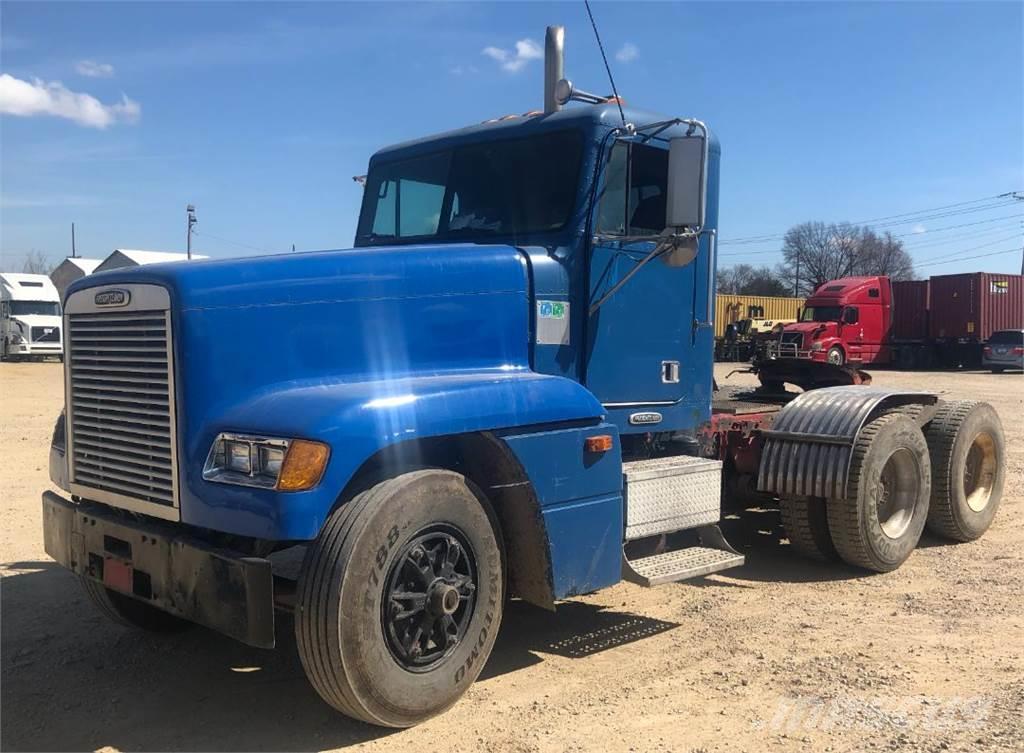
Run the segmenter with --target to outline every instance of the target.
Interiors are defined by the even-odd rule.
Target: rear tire
[[[919,540],[927,517],[931,485],[931,470],[927,443],[916,423],[905,415],[892,413],[878,417],[863,428],[853,448],[846,498],[830,500],[827,507],[830,533],[839,555],[848,564],[878,572],[896,570],[911,555]]]
[[[1004,433],[996,411],[986,403],[971,401],[957,401],[943,404],[924,430],[931,456],[932,476],[932,490],[927,526],[932,532],[954,541],[965,542],[977,539],[989,528],[996,514],[1005,481],[1006,454]]]
[[[817,497],[803,498],[780,498],[779,502],[782,524],[793,551],[804,557],[822,562],[830,562],[838,560],[839,556],[832,539],[828,525],[827,502],[824,498]]]
[[[97,581],[87,578],[81,578],[81,582],[88,597],[95,606],[112,621],[123,626],[142,629],[150,632],[163,633],[181,632],[193,627],[193,623],[161,610],[143,602],[107,588]]]
[[[308,679],[323,699],[343,714],[373,724],[390,727],[410,727],[450,708],[476,679],[491,653],[501,620],[504,597],[504,557],[496,517],[482,494],[460,474],[443,470],[419,470],[382,481],[339,507],[328,519],[317,540],[308,548],[299,583],[295,628],[300,657]]]
[[[992,367],[990,371],[994,374],[1000,374],[1004,372],[1004,367]]]

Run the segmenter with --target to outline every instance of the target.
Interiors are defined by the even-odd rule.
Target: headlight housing
[[[203,472],[203,479],[214,482],[288,491],[308,490],[320,482],[330,453],[326,444],[308,440],[222,433],[212,443]]]
[[[823,342],[816,341],[811,343],[810,348],[811,351],[819,351],[823,350],[824,346]]]

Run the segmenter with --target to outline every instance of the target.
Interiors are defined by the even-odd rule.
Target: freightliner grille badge
[[[112,289],[96,293],[94,299],[95,305],[100,306],[122,306],[127,305],[130,299],[130,295],[128,291],[120,289]]]
[[[630,415],[629,420],[630,424],[637,425],[641,425],[656,424],[662,422],[662,414],[655,412],[638,412]]]

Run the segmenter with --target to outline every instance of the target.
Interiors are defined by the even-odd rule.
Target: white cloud
[[[616,52],[615,57],[619,62],[626,63],[633,61],[639,57],[639,49],[634,43],[627,42]]]
[[[537,42],[529,39],[523,39],[516,42],[514,51],[503,48],[488,46],[482,50],[482,54],[495,60],[504,71],[514,73],[524,68],[529,61],[543,58],[543,50]]]
[[[102,63],[91,60],[82,60],[77,63],[75,67],[76,71],[81,75],[94,78],[108,78],[114,76],[114,67],[108,63]]]
[[[912,229],[913,234],[919,234],[927,232],[927,229],[921,224],[916,224]]]
[[[60,82],[45,82],[36,78],[30,82],[16,78],[8,74],[0,74],[0,113],[24,117],[47,115],[69,119],[83,126],[104,129],[118,122],[133,123],[139,119],[141,112],[140,105],[123,94],[120,102],[107,105],[88,94],[70,91]]]

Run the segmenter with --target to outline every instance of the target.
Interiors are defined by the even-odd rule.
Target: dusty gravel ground
[[[305,683],[288,623],[280,625],[277,651],[250,649],[202,629],[169,637],[145,635],[110,624],[89,606],[74,578],[48,560],[41,544],[39,492],[48,487],[46,447],[62,401],[61,366],[50,364],[0,364],[0,530],[2,534],[2,745],[4,750],[326,750],[350,747],[378,750],[499,751],[1019,751],[1024,750],[1024,435],[1024,377],[983,373],[875,373],[877,384],[929,389],[992,402],[1003,418],[1009,446],[1007,490],[994,526],[980,542],[953,546],[929,537],[897,573],[875,575],[798,560],[788,552],[775,511],[753,511],[727,523],[727,536],[749,556],[745,567],[691,582],[646,590],[627,584],[561,604],[556,615],[513,602],[483,677],[452,711],[413,730],[390,732],[355,723],[333,713]],[[725,381],[726,364],[716,373],[722,384],[743,383],[745,375]]]

